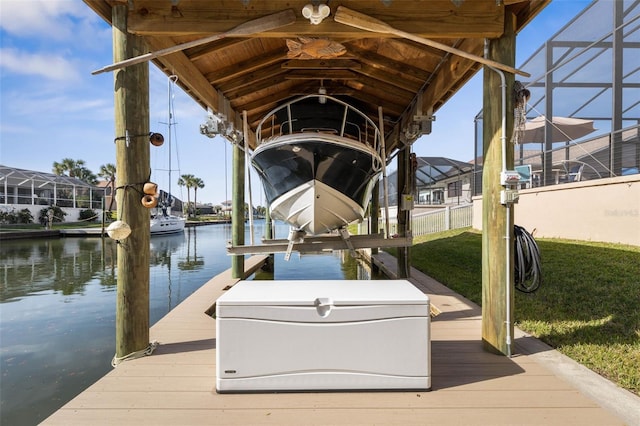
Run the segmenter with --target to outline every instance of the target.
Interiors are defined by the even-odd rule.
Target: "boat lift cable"
[[[253,208],[252,194],[251,175],[250,165],[249,144],[249,130],[248,124],[247,111],[243,110],[242,114],[243,120],[243,144],[245,155],[245,165],[248,187],[248,202],[250,229],[250,244],[254,246],[254,231]]]
[[[542,281],[541,264],[540,252],[536,242],[531,234],[518,225],[514,225],[514,244],[515,248],[514,257],[514,265],[515,273],[514,280],[516,289],[524,293],[533,293],[538,289]]]
[[[388,180],[386,170],[387,166],[386,149],[386,144],[384,134],[384,128],[383,111],[381,106],[378,107],[379,128],[378,130],[380,135],[381,151],[383,167],[382,171],[383,179],[383,194],[384,198],[385,220],[385,238],[390,238],[390,227],[389,210],[388,187]],[[376,223],[376,227],[378,226]]]

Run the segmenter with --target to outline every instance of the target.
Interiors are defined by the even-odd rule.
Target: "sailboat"
[[[168,98],[169,104],[168,111],[168,120],[167,124],[168,128],[168,181],[168,191],[165,195],[161,190],[161,196],[156,209],[155,213],[152,213],[150,221],[150,232],[152,236],[157,235],[179,233],[184,232],[185,225],[186,221],[184,217],[180,217],[172,214],[171,211],[175,201],[171,194],[171,175],[172,171],[171,160],[172,139],[173,113],[172,103],[173,93],[173,86],[176,82],[178,77],[174,75],[168,77]]]
[[[272,218],[287,222],[298,235],[316,235],[343,228],[351,223],[363,220],[370,200],[373,186],[382,173],[383,167],[380,131],[374,122],[361,111],[339,99],[323,94],[312,94],[297,98],[278,107],[267,114],[257,127],[257,146],[252,155],[251,161],[262,182]]]

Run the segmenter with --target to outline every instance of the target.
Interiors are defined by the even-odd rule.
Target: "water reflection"
[[[0,245],[0,263],[2,270],[0,277],[0,302],[15,302],[26,296],[46,291],[59,292],[63,295],[71,295],[84,292],[87,285],[95,278],[100,278],[100,284],[108,287],[115,285],[115,275],[104,275],[105,264],[115,259],[115,245],[111,240],[91,239],[39,239],[4,242]]]
[[[37,424],[109,371],[115,347],[115,310],[117,271],[116,245],[113,241],[94,237],[5,241],[0,246],[0,342],[0,364],[2,376],[0,382],[0,424]],[[231,227],[227,225],[213,225],[186,229],[184,234],[152,237],[150,247],[150,324],[154,323],[210,279],[230,267],[230,259],[226,252],[226,242],[231,239]],[[283,253],[275,255],[275,279],[327,279],[362,278],[361,272],[354,272],[353,260],[347,255],[343,266],[340,254],[293,256],[288,263],[283,260]],[[276,227],[277,238],[286,238],[288,227]],[[255,235],[263,235],[263,225],[258,222]]]

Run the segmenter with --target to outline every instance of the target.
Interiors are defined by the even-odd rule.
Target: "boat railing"
[[[381,152],[380,132],[376,124],[369,117],[359,110],[339,99],[326,95],[311,94],[297,98],[278,107],[270,111],[259,123],[256,130],[257,141],[258,145],[268,142],[275,137],[291,134],[308,132],[329,133],[356,140],[362,143],[370,144],[377,153]],[[295,104],[311,98],[318,98],[319,104],[323,105],[328,102],[332,102],[344,106],[344,111],[342,117],[339,123],[339,128],[327,127],[303,127],[296,131],[294,124],[299,120],[293,117],[291,106]],[[364,129],[363,126],[355,122],[347,120],[350,112],[352,112],[363,119]],[[262,134],[266,122],[271,131],[265,138]],[[276,124],[277,114],[282,111],[286,111],[286,118],[279,119]]]

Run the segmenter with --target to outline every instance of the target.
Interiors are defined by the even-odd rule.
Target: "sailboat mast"
[[[169,209],[172,205],[172,197],[171,193],[172,177],[172,135],[173,113],[173,108],[172,97],[173,93],[172,89],[172,85],[177,81],[178,77],[177,75],[172,75],[168,77],[168,146],[168,180],[169,178],[168,187],[168,193],[167,202]]]

